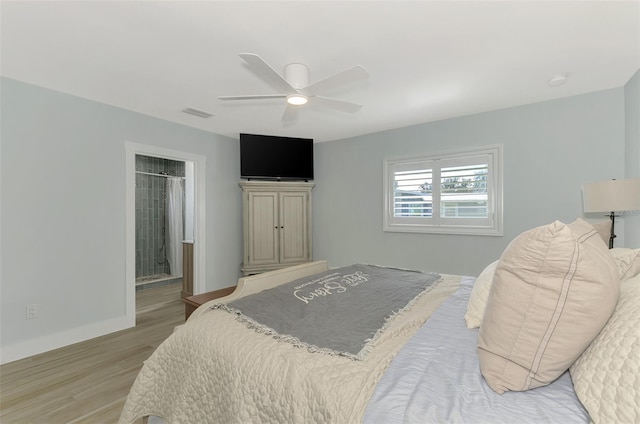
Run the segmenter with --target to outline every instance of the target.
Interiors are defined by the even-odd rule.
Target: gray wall
[[[640,73],[639,69],[625,86],[625,130],[626,134],[625,159],[625,178],[640,178]],[[624,233],[626,245],[628,247],[640,248],[640,214],[636,213],[635,215],[624,217],[625,233]]]
[[[476,275],[489,263],[498,258],[510,240],[524,230],[557,220],[568,222],[582,216],[581,186],[585,182],[624,177],[625,133],[624,89],[620,88],[595,93],[392,130],[335,142],[315,144],[316,175],[313,204],[314,259],[328,259],[331,267],[361,262],[422,269],[447,273]],[[383,196],[382,159],[416,154],[431,153],[492,144],[504,144],[504,237],[394,233],[382,231]]]
[[[88,338],[95,335],[95,329],[126,316],[125,246],[125,141],[149,145],[201,155],[206,158],[206,291],[225,287],[237,282],[242,254],[241,237],[241,195],[237,185],[239,177],[239,144],[236,140],[5,78],[1,78],[1,106],[2,110],[0,179],[1,193],[0,348],[14,352],[23,345],[25,350],[82,334]],[[25,321],[26,304],[40,304],[40,318]]]

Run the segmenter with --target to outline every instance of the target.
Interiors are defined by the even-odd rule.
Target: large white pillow
[[[640,423],[640,274],[621,283],[620,297],[613,314],[604,328],[592,343],[570,368],[571,375],[576,393],[595,423]]]
[[[499,394],[509,390],[522,391],[547,385],[566,371],[600,332],[611,315],[617,302],[620,284],[616,264],[595,229],[585,221],[579,219],[568,225],[557,222],[524,232],[510,243],[498,262],[478,337],[478,354],[482,373],[489,386]]]
[[[477,328],[480,326],[485,309],[495,271],[498,261],[496,260],[485,268],[478,277],[475,282],[469,299],[465,316],[466,326],[469,328]]]
[[[486,267],[476,280],[468,304],[467,311],[465,315],[465,321],[468,328],[478,328],[481,324],[496,267],[498,261],[495,261]],[[624,280],[640,273],[640,249],[635,249],[615,248],[610,250],[618,266],[620,280]],[[611,220],[604,220],[594,223],[590,223],[602,239],[606,246],[608,246],[611,224]]]
[[[608,220],[599,221],[591,224],[598,233],[607,247],[609,246],[610,235],[611,229],[611,219],[606,219]]]

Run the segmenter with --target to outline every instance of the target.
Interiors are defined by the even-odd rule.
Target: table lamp
[[[616,212],[635,211],[640,210],[640,179],[630,179],[616,180],[611,180],[584,184],[582,188],[584,213],[603,212],[609,212],[608,216],[611,218],[611,229],[609,243],[609,249],[613,248],[614,240],[616,236],[614,232],[615,218],[621,216],[615,214]]]

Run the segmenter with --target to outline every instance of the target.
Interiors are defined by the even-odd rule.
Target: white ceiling
[[[291,2],[143,1],[50,1],[1,1],[1,74],[7,77],[235,138],[241,132],[313,138],[317,141],[334,140],[404,126],[623,86],[640,66],[640,2],[636,1],[448,1],[388,2],[302,1]],[[282,124],[283,100],[224,102],[216,98],[222,95],[277,93],[246,66],[238,53],[256,53],[281,73],[286,63],[299,62],[311,67],[311,83],[357,64],[368,70],[371,79],[335,90],[324,95],[364,105],[356,115],[335,111],[310,103],[301,111],[295,124]],[[214,113],[215,117],[204,119],[181,113],[186,106]],[[551,88],[546,81],[557,73],[569,73],[567,84]]]

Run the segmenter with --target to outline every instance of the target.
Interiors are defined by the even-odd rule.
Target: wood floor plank
[[[184,305],[180,299],[181,283],[136,292],[137,309],[136,327],[65,347],[0,366],[0,421],[4,424],[41,423],[53,424],[62,423],[89,423],[96,424],[117,422],[128,392],[143,363],[161,342],[173,332],[176,327],[184,322]]]

